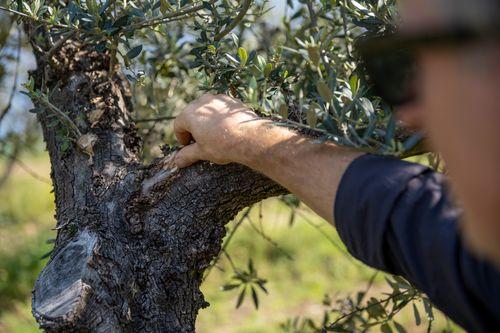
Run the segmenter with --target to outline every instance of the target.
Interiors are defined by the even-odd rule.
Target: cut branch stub
[[[33,312],[37,320],[44,326],[48,328],[61,322],[72,321],[78,314],[85,305],[86,299],[91,289],[86,282],[90,280],[91,271],[88,266],[88,262],[94,248],[96,241],[96,236],[86,230],[83,230],[57,254],[45,268],[37,281],[33,294]]]

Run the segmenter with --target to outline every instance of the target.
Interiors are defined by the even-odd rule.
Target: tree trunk
[[[170,155],[145,167],[138,158],[141,144],[130,116],[131,109],[130,94],[126,80],[118,74],[110,72],[110,57],[76,40],[68,40],[56,52],[48,51],[41,32],[27,28],[37,59],[37,70],[32,73],[37,88],[49,92],[49,103],[34,97],[51,161],[56,205],[57,239],[50,260],[39,276],[33,291],[33,314],[42,328],[51,332],[194,332],[197,311],[208,305],[199,289],[202,274],[219,251],[226,224],[243,208],[267,197],[285,193],[284,189],[267,178],[241,165],[216,166],[205,162],[180,171],[173,168]],[[67,115],[81,133],[68,145],[68,134],[76,132],[59,111]]]

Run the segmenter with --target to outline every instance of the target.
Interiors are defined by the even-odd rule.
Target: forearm
[[[189,104],[186,108],[176,119],[174,126],[175,134],[181,144],[186,146],[177,153],[175,162],[178,167],[185,167],[199,160],[207,160],[220,164],[235,162],[243,164],[268,176],[289,190],[326,220],[333,222],[333,210],[336,194],[341,178],[349,164],[362,153],[338,147],[331,143],[317,143],[284,127],[274,125],[272,121],[259,118],[256,114],[240,101],[225,95],[211,95],[207,94]]]
[[[264,174],[289,190],[318,214],[330,222],[333,222],[333,213],[334,201],[339,183],[344,172],[350,163],[357,157],[362,154],[330,143],[318,143],[311,139],[300,135],[284,127],[277,126],[266,120],[258,120],[259,125],[248,126],[248,131],[242,139],[243,142],[238,143],[239,150],[235,158],[238,162],[246,165]]]

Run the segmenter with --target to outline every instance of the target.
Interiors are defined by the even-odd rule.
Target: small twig
[[[375,280],[375,279],[379,273],[380,271],[376,270],[378,271],[375,271],[373,275],[370,278],[366,288],[364,292],[366,295],[368,292],[371,288],[372,287]]]
[[[264,233],[263,222],[263,210],[262,212],[263,205],[263,201],[259,202],[259,208],[258,212],[259,220],[259,226],[260,230]]]
[[[164,16],[149,19],[130,25],[127,29],[138,29],[146,27],[153,26],[163,23],[169,22],[181,16],[187,16],[200,10],[204,8],[203,4],[195,6],[192,6],[186,9],[163,15]],[[211,3],[215,3],[215,0],[212,0]]]
[[[34,178],[39,181],[47,184],[50,185],[52,184],[51,180],[45,177],[40,175],[23,162],[20,160],[16,158],[15,160],[18,165],[26,172]]]
[[[76,28],[66,25],[54,23],[50,22],[46,20],[31,16],[22,12],[15,10],[2,6],[0,6],[0,10],[3,11],[8,12],[16,16],[17,16],[36,22],[46,24],[46,25],[58,28],[76,30],[80,30]]]
[[[104,14],[108,14],[110,12],[111,8],[115,7],[116,0],[110,0],[107,8],[104,13]]]
[[[132,120],[136,123],[149,122],[166,121],[173,120],[177,117],[173,116],[159,116],[161,117],[151,118],[140,118]]]
[[[19,26],[17,27],[18,33],[18,41],[16,57],[16,63],[14,75],[14,80],[11,91],[9,96],[7,105],[4,108],[0,113],[0,123],[1,123],[3,119],[11,108],[13,99],[17,90],[18,76],[19,68],[20,64],[21,42],[21,30]]]
[[[361,312],[371,308],[371,307],[382,304],[402,295],[406,294],[410,292],[414,292],[413,288],[408,290],[402,291],[398,293],[393,294],[386,298],[370,304],[364,307],[357,307],[352,311],[341,316],[335,320],[335,321],[328,325],[328,328],[331,328],[344,319],[350,317],[355,314],[359,312]],[[416,292],[412,297],[413,298],[417,296]]]
[[[221,32],[217,34],[214,38],[215,41],[219,41],[229,33],[242,21],[250,7],[252,2],[252,0],[245,0],[242,5],[242,7],[239,13],[238,14],[228,26]]]
[[[30,97],[41,104],[47,109],[53,113],[60,119],[67,123],[71,128],[76,136],[76,139],[80,138],[82,135],[81,131],[79,129],[69,116],[63,112],[55,106],[48,101],[41,97],[34,94],[30,94]]]
[[[391,312],[389,316],[385,319],[373,322],[370,322],[370,327],[373,327],[377,325],[382,325],[387,323],[398,313],[409,303],[414,300],[417,296],[418,295],[414,295],[408,300],[403,301],[396,309]]]
[[[428,322],[427,333],[431,333],[432,331],[432,326],[433,320],[432,320],[429,318]]]
[[[314,10],[313,4],[311,0],[308,0],[307,3],[307,7],[308,9],[311,22],[310,23],[311,28],[317,27],[317,19],[316,14]]]
[[[127,27],[127,29],[131,29],[133,30],[157,25],[163,23],[165,23],[188,17],[193,13],[204,8],[203,5],[197,5],[189,8],[185,10],[182,10],[159,17],[143,20],[142,22],[138,22]],[[2,6],[0,6],[0,10],[3,11],[8,12],[16,16],[18,16],[34,22],[42,23],[50,27],[73,30],[74,31],[82,31],[79,28],[62,24],[56,23],[51,22],[46,20],[31,16],[25,13]],[[211,1],[213,4],[214,0]]]
[[[347,55],[350,58],[352,58],[351,52],[350,52],[348,40],[347,41],[348,34],[347,17],[345,9],[346,7],[346,3],[344,0],[343,4],[340,9],[342,18],[342,22],[344,31],[344,35],[346,36],[344,39]]]
[[[9,160],[1,177],[0,178],[0,190],[9,178],[10,175],[14,168],[14,166],[16,162],[16,158],[19,153],[20,149],[20,145],[18,140],[14,141],[14,146],[13,151],[11,155],[6,157],[9,159]]]
[[[51,180],[41,175],[36,172],[23,162],[15,155],[10,155],[3,152],[0,152],[0,154],[13,161],[18,165],[27,173],[34,178],[39,181],[50,185],[52,184]]]
[[[236,273],[238,270],[232,259],[229,254],[228,254],[226,250],[223,250],[222,252],[226,257],[228,260],[233,271],[234,272]]]
[[[113,39],[114,43],[111,44],[109,62],[109,67],[108,72],[110,76],[114,75],[116,63],[117,61],[117,54],[118,42],[116,36]]]
[[[290,254],[285,250],[278,245],[275,241],[265,234],[263,230],[259,230],[254,224],[248,215],[247,219],[248,219],[253,230],[259,235],[266,241],[279,250],[290,260],[293,261],[294,259],[291,254]]]
[[[346,258],[355,264],[359,266],[361,265],[361,264],[354,260],[352,256],[346,251],[333,239],[319,226],[306,217],[301,211],[297,209],[295,212],[300,215],[301,218],[307,223],[313,227],[319,232],[336,248],[342,253],[346,256]]]
[[[35,51],[39,54],[44,54],[45,52],[40,46],[35,43],[32,43],[30,44],[31,46],[34,50]]]
[[[248,207],[241,217],[240,220],[238,220],[233,228],[230,232],[223,244],[222,247],[221,251],[213,261],[214,264],[207,268],[207,269],[204,276],[202,281],[205,281],[210,273],[212,269],[218,261],[220,259],[221,253],[224,253],[226,249],[238,228],[240,227],[243,222],[248,216],[250,212],[252,207]]]

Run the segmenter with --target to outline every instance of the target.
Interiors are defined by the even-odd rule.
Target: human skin
[[[350,162],[361,154],[329,143],[319,144],[284,127],[272,125],[272,121],[261,119],[241,102],[226,95],[211,95],[207,94],[188,105],[184,111],[175,119],[174,130],[179,142],[186,146],[178,152],[175,161],[178,167],[185,167],[199,160],[206,160],[220,164],[233,162],[242,164],[262,173],[282,185],[310,207],[319,215],[333,224],[333,204],[340,179]]]
[[[450,182],[456,199],[464,208],[465,214],[461,224],[466,242],[477,252],[500,265],[500,174],[497,170],[500,163],[500,108],[497,97],[500,92],[500,45],[496,42],[485,42],[460,48],[418,49],[419,79],[419,98],[415,103],[400,110],[401,117],[412,127],[421,127],[425,132],[432,146],[443,155],[450,177]],[[223,95],[205,95],[189,105],[175,121],[175,133],[180,143],[186,146],[177,154],[176,162],[179,167],[184,167],[200,160],[208,160],[217,163],[237,162],[246,165],[264,174],[287,188],[326,220],[333,222],[333,204],[340,180],[347,167],[360,153],[338,147],[330,143],[318,144],[283,127],[272,126],[270,121],[260,119],[239,101]],[[449,8],[469,8],[465,6],[447,6],[447,1],[460,1],[463,5],[465,0],[405,0],[401,12],[402,22],[401,31],[413,33],[423,29],[438,28],[461,17],[461,13],[450,13]]]

